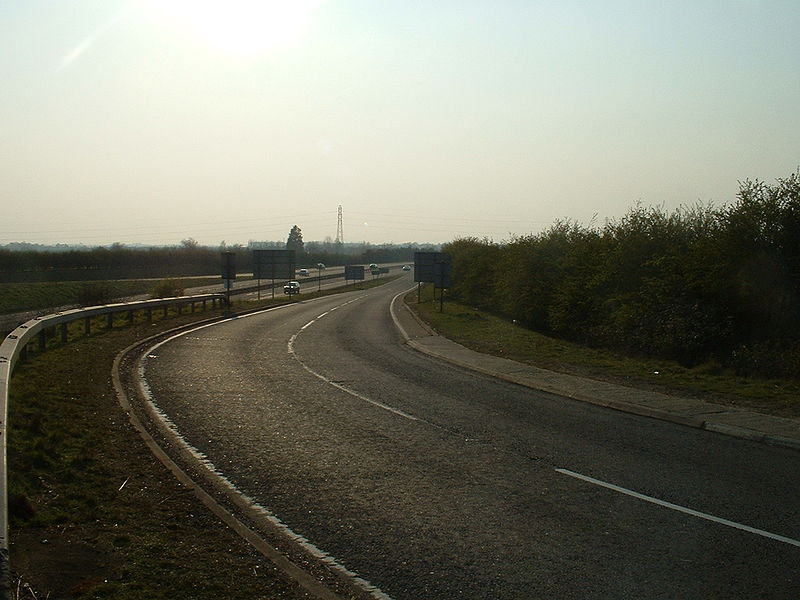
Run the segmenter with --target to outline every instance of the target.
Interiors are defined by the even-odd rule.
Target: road
[[[238,274],[237,279],[231,283],[234,290],[253,287],[261,285],[261,297],[268,297],[271,293],[272,280],[264,279],[259,281],[252,278],[252,273]],[[313,281],[313,289],[316,290],[318,283],[316,279],[318,275],[326,276],[343,275],[344,271],[344,266],[336,266],[320,271],[316,269],[310,270],[309,276],[302,276],[296,274],[295,279],[310,288]],[[185,289],[185,295],[224,292],[224,284],[221,280],[219,284],[203,286],[197,286]],[[276,279],[275,284],[276,295],[282,295],[284,279]],[[322,287],[333,285],[343,285],[343,279],[333,279],[332,282],[322,281]],[[243,295],[256,297],[257,292]]]
[[[315,291],[319,289],[328,289],[345,285],[343,277],[345,266],[334,266],[320,270],[314,267],[307,268],[308,276],[301,276],[297,268],[294,279],[301,283],[303,291]],[[232,289],[237,290],[261,286],[260,298],[266,298],[272,294],[271,288],[272,280],[264,279],[259,281],[252,278],[252,273],[241,273],[232,283]],[[224,292],[224,285],[221,279],[219,284],[211,285],[190,287],[185,289],[185,295]],[[387,267],[393,272],[400,269],[405,263],[383,263],[381,267]],[[275,284],[275,295],[282,295],[284,279],[276,279]],[[250,293],[237,294],[237,298],[255,299],[258,295],[258,291]],[[375,276],[371,275],[367,265],[359,265],[365,267],[365,280],[372,280]],[[332,278],[318,281],[318,276]]]
[[[432,598],[800,598],[800,469],[797,453],[579,403],[477,375],[418,354],[404,345],[388,310],[392,297],[412,285],[409,276],[381,287],[308,301],[188,333],[150,351],[143,370],[154,399],[188,441],[238,488],[304,538],[396,600]]]
[[[335,278],[318,282],[317,277],[320,273],[324,277],[329,277],[333,275],[344,275],[344,266],[335,266],[323,270],[311,269],[308,277],[297,275],[296,279],[300,281],[303,291],[315,291],[319,289],[328,289],[345,285],[344,279]],[[0,332],[9,332],[29,320],[42,315],[79,308],[78,304],[73,304],[0,315]],[[252,300],[259,298],[264,299],[272,296],[271,280],[261,280],[260,283],[252,278],[252,273],[242,273],[232,284],[234,290],[261,286],[260,294],[257,292],[236,294],[235,298]],[[224,293],[224,282],[220,279],[218,284],[188,287],[184,291],[184,295],[195,295],[213,293]],[[150,299],[152,295],[148,293],[115,299],[115,303]],[[187,284],[197,279],[206,279],[210,276],[191,276],[178,278]],[[275,294],[279,296],[283,295],[283,280],[277,280]],[[399,269],[404,263],[383,264],[391,269]],[[368,270],[364,278],[368,280],[373,277]],[[164,278],[152,278],[152,281],[160,281]]]

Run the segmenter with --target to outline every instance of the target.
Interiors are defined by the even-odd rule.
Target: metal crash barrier
[[[126,315],[126,324],[134,323],[134,313],[144,311],[148,320],[152,319],[154,311],[163,310],[165,317],[170,308],[177,307],[179,315],[187,307],[192,313],[200,306],[203,311],[210,302],[213,309],[223,306],[225,298],[224,294],[205,294],[201,295],[118,303],[92,307],[75,309],[34,318],[16,327],[0,344],[0,529],[0,600],[10,599],[10,575],[8,521],[7,455],[8,410],[10,378],[17,360],[26,358],[29,344],[37,342],[39,351],[45,351],[49,335],[60,336],[60,341],[65,344],[68,339],[68,325],[78,320],[84,320],[84,335],[91,334],[92,320],[99,316],[107,316],[106,329],[113,327],[114,317],[122,314]]]

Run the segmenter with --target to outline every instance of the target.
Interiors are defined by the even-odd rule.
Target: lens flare
[[[298,0],[288,1],[266,0],[172,0],[160,1],[154,0],[148,3],[150,13],[159,21],[199,39],[206,45],[224,54],[244,58],[256,57],[276,48],[288,46],[299,42],[303,37],[316,10],[324,0]]]

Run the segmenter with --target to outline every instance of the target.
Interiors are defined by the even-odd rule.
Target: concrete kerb
[[[720,423],[707,422],[703,428],[708,431],[737,438],[766,444],[771,446],[787,448],[800,451],[800,440],[783,436],[766,433],[743,427]]]
[[[216,297],[221,300],[221,294],[206,294],[202,295],[125,303],[70,310],[47,316],[37,317],[16,328],[26,333],[20,334],[14,330],[5,340],[15,346],[14,351],[8,352],[4,347],[0,352],[0,384],[3,394],[0,399],[0,439],[5,432],[8,402],[8,382],[18,355],[16,345],[26,343],[41,329],[55,323],[67,322],[86,316],[91,317],[132,307],[159,307],[198,299]],[[312,596],[321,600],[335,600],[341,597],[307,575],[300,569],[270,550],[262,539],[238,521],[235,517],[218,512],[219,505],[201,488],[178,477],[179,481],[193,487],[197,497],[230,527],[260,551],[297,582]],[[158,445],[132,411],[119,379],[119,362],[126,353],[150,340],[221,321],[229,320],[255,313],[285,308],[292,305],[285,304],[266,308],[258,308],[235,311],[166,330],[138,341],[122,351],[115,359],[112,378],[120,406],[128,416],[132,426],[142,437],[148,447],[153,451],[152,444]],[[5,479],[7,472],[5,443],[0,443],[0,458],[2,479],[0,486],[3,500],[0,504],[0,600],[10,600],[10,567],[8,547],[8,510]],[[158,453],[154,452],[158,459],[163,459]],[[162,461],[170,469],[169,463]]]
[[[395,313],[393,299],[392,308],[394,321],[404,337],[408,346],[424,354],[443,360],[452,364],[515,384],[579,401],[627,413],[634,414],[737,438],[800,451],[800,439],[765,432],[738,426],[717,422],[712,418],[704,418],[695,414],[668,411],[650,406],[618,400],[605,399],[601,397],[573,391],[560,386],[537,382],[531,377],[521,374],[527,366],[519,363],[523,369],[505,372],[483,366],[479,363],[483,357],[490,363],[505,359],[483,355],[465,348],[439,335],[426,326],[430,336],[415,339],[407,334]],[[419,323],[419,319],[414,311],[403,302],[404,309]],[[458,354],[472,355],[475,360],[459,360]],[[436,349],[430,347],[431,338],[436,338]],[[405,292],[395,297],[395,301],[403,296]],[[538,371],[547,371],[537,367],[531,367]]]
[[[7,447],[9,388],[12,374],[19,359],[25,355],[27,344],[34,340],[39,332],[83,318],[88,319],[101,315],[158,306],[181,305],[188,302],[214,299],[222,301],[218,294],[202,294],[202,295],[130,302],[69,310],[48,315],[35,317],[18,326],[0,342],[0,597],[4,600],[10,596],[8,538]]]
[[[778,447],[790,448],[794,450],[800,451],[800,441],[794,439],[781,436],[765,435],[763,441],[765,444]]]
[[[407,344],[419,352],[444,360],[452,364],[515,384],[575,400],[619,411],[671,422],[689,427],[701,429],[705,427],[706,421],[697,417],[670,412],[642,405],[612,400],[605,400],[601,398],[573,392],[563,388],[550,385],[536,384],[528,378],[484,368],[472,362],[460,361],[452,356],[445,353],[433,351],[417,340],[409,339]]]
[[[226,508],[210,493],[172,459],[139,418],[134,410],[121,378],[121,364],[125,357],[155,341],[208,325],[234,319],[256,312],[263,312],[285,308],[292,305],[286,304],[281,306],[245,311],[227,316],[204,320],[170,329],[134,342],[116,355],[112,370],[112,380],[120,407],[126,414],[132,427],[139,435],[150,451],[179,482],[192,492],[199,501],[224,524],[241,537],[314,598],[321,600],[342,600],[342,596],[337,594],[271,546],[265,539]],[[169,439],[180,454],[192,461],[194,457],[184,449],[176,435],[164,422],[162,418],[151,411],[149,416],[162,435]],[[226,489],[229,500],[246,513],[252,509],[244,499],[234,496]],[[204,478],[217,488],[222,487],[208,476]]]
[[[716,423],[707,423],[704,428],[704,429],[708,431],[742,439],[759,442],[764,442],[766,437],[764,433],[745,428],[735,426],[726,424]]]
[[[153,425],[182,459],[198,467],[198,472],[191,476],[171,458],[135,413],[121,377],[121,364],[123,359],[159,339],[165,339],[206,326],[256,314],[291,308],[296,303],[287,303],[275,306],[249,309],[173,328],[137,341],[116,354],[112,371],[112,379],[118,402],[128,417],[133,429],[139,434],[154,456],[216,516],[226,525],[251,545],[316,600],[345,600],[343,596],[313,575],[284,555],[261,534],[266,532],[294,546],[298,552],[305,555],[303,561],[316,559],[325,566],[333,581],[348,589],[347,599],[392,600],[377,588],[340,565],[329,556],[313,547],[303,538],[294,538],[284,526],[278,526],[269,514],[234,488],[216,473],[197,461],[197,457],[183,440],[150,405],[144,407]],[[256,530],[239,518],[219,501],[220,496],[235,507],[249,522],[258,525]],[[137,395],[143,398],[141,381]],[[313,298],[303,302],[313,302],[322,298]]]

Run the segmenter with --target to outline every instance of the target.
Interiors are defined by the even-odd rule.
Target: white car
[[[298,275],[303,276],[309,276],[309,272],[308,269],[303,268],[298,270]]]
[[[405,271],[409,271],[411,270],[411,266],[409,265],[403,265],[402,270]]]
[[[300,294],[300,285],[298,281],[288,281],[284,286],[284,293],[288,295]]]

